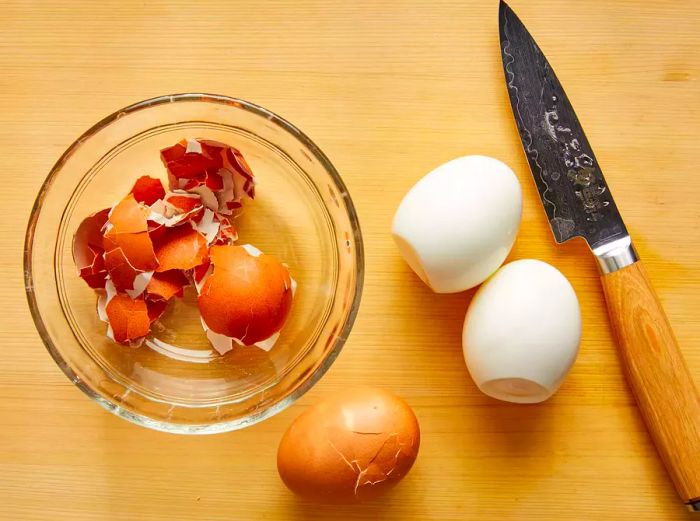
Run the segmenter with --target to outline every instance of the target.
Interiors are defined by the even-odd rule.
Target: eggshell
[[[510,168],[496,159],[476,155],[457,158],[440,166],[421,179],[404,197],[394,217],[392,233],[403,257],[416,274],[437,293],[450,293],[462,291],[478,285],[496,271],[506,258],[515,240],[521,217],[522,197],[519,182]]]
[[[87,282],[89,286],[96,289],[104,288],[107,274],[103,256],[104,252],[102,230],[107,221],[109,209],[105,209],[85,218],[78,227],[74,236],[72,248],[73,258],[81,277]]]
[[[213,270],[203,283],[198,300],[200,312],[205,325],[215,333],[235,339],[246,345],[251,345],[269,338],[282,328],[291,308],[293,296],[291,277],[287,268],[272,257],[248,246],[211,246],[210,255]]]
[[[209,245],[231,245],[238,237],[231,220],[244,197],[254,198],[254,177],[244,158],[237,149],[216,141],[197,139],[185,139],[173,146],[162,150],[161,157],[168,173],[168,192],[159,179],[146,176],[137,179],[128,195],[112,207],[87,217],[79,226],[73,239],[73,256],[80,275],[91,287],[101,290],[97,308],[100,319],[108,323],[107,336],[116,342],[137,345],[149,331],[150,325],[165,312],[170,299],[183,296],[183,287],[193,282],[199,294],[214,271],[214,263],[209,263]],[[225,315],[235,308],[241,315],[237,324],[230,329],[238,335],[233,337],[207,329],[208,336],[217,340],[216,348],[221,352],[232,348],[232,342],[253,344],[267,350],[273,346],[289,311],[294,286],[286,267],[248,246],[243,246],[248,257],[259,257],[255,265],[270,280],[254,279],[255,284],[247,284],[251,263],[240,263],[243,273],[227,276],[227,264],[220,261],[216,281],[223,281],[222,287],[238,278],[238,285],[232,295],[243,299],[234,303],[226,293],[218,293],[220,308]],[[237,329],[243,323],[245,329]]]
[[[110,279],[116,287],[118,291],[123,292],[134,288],[134,282],[136,277],[141,271],[133,267],[129,262],[120,248],[115,248],[104,253],[104,262]]]
[[[188,285],[189,281],[180,270],[171,270],[169,271],[155,273],[146,288],[147,295],[153,299],[161,299],[167,301],[176,296],[183,297],[183,288]]]
[[[228,147],[225,152],[224,159],[224,167],[233,173],[234,191],[233,201],[228,202],[229,207],[232,208],[234,204],[239,203],[245,196],[254,200],[255,194],[255,182],[254,177],[250,168],[240,151],[232,147]]]
[[[223,166],[223,159],[219,147],[203,146],[201,140],[183,139],[175,145],[161,150],[161,160],[168,170],[171,189],[179,188],[179,180],[185,180],[192,179],[197,177],[208,171],[215,172]]]
[[[147,205],[151,205],[160,199],[164,198],[165,192],[162,182],[158,179],[147,176],[143,176],[138,178],[133,187],[131,193],[134,197],[136,201]]]
[[[149,226],[152,230],[160,227],[164,227],[168,228],[190,223],[196,223],[203,214],[204,207],[201,203],[200,195],[194,194],[187,194],[186,196],[169,192],[164,199],[156,201],[150,208],[150,213],[148,217]]]
[[[463,333],[464,356],[471,376],[482,392],[497,399],[518,403],[537,403],[545,400],[555,393],[574,362],[577,355],[581,334],[581,319],[579,303],[574,290],[569,282],[556,268],[538,260],[525,259],[509,263],[503,267],[481,287],[472,300],[466,316]]]
[[[177,269],[184,270],[189,270],[205,262],[207,255],[207,245],[205,237],[189,225],[184,225],[176,227],[169,228],[162,239],[156,244],[155,254],[158,260],[158,267],[156,271],[161,272]]]
[[[254,198],[254,177],[247,163],[240,152],[233,147],[213,140],[195,139],[185,139],[171,147],[161,150],[161,158],[168,172],[170,190],[182,189],[199,195],[206,206],[218,213],[229,215],[241,207],[243,197]]]
[[[113,332],[114,340],[120,343],[127,343],[141,338],[148,334],[150,330],[150,323],[147,306],[143,299],[133,299],[126,295],[116,294],[106,305],[106,313]]]
[[[238,238],[238,234],[235,228],[229,219],[223,216],[218,217],[219,225],[218,233],[214,239],[214,244],[220,245],[233,244]]]
[[[80,276],[84,279],[89,286],[94,289],[99,289],[104,288],[108,272],[107,272],[104,261],[104,250],[95,248],[92,245],[87,247],[88,254],[90,259],[79,272]],[[89,257],[83,257],[86,259]]]
[[[148,228],[147,219],[149,212],[148,208],[136,201],[132,193],[130,194],[113,207],[109,214],[109,223],[115,228],[118,233],[132,233],[147,232]]]
[[[167,308],[168,305],[168,301],[160,299],[152,299],[147,297],[145,301],[147,308],[148,317],[151,324],[161,317]]]
[[[136,233],[117,233],[118,228],[114,226],[105,235],[103,239],[103,247],[106,252],[110,252],[115,249],[120,249],[123,255],[136,270],[143,271],[154,270],[158,265],[158,261],[155,255],[151,238],[147,231]]]
[[[299,495],[316,501],[332,503],[344,503],[368,500],[378,496],[394,486],[409,472],[417,456],[420,442],[419,424],[411,408],[400,398],[384,390],[371,387],[356,387],[339,392],[323,400],[296,418],[284,434],[279,446],[277,460],[279,474],[286,486]]]

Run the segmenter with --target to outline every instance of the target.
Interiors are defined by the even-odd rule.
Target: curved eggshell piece
[[[192,179],[208,171],[217,172],[223,164],[221,148],[226,145],[214,146],[203,144],[200,140],[184,139],[175,145],[161,150],[160,153],[162,162],[167,168],[172,189],[178,188],[177,179]]]
[[[108,320],[113,332],[114,340],[120,343],[127,343],[145,336],[149,333],[151,323],[149,316],[148,309],[144,300],[139,298],[133,299],[126,295],[121,294],[117,294],[106,304],[106,312]]]
[[[91,259],[89,265],[85,265],[80,271],[80,275],[91,288],[96,289],[101,289],[105,287],[106,279],[108,273],[105,266],[103,250],[88,246],[89,254]]]
[[[148,176],[143,176],[138,178],[133,187],[131,193],[137,202],[150,206],[158,200],[165,198],[165,191],[162,183],[159,179]]]
[[[166,196],[165,200],[171,205],[184,214],[188,214],[198,209],[202,204],[201,199],[202,198],[195,194],[189,194],[171,193]]]
[[[271,256],[262,254],[252,254],[244,246],[211,246],[210,255],[213,271],[206,280],[200,292],[198,302],[201,315],[207,326],[213,331],[239,340],[247,346],[268,338],[280,330],[284,324],[291,308],[293,296],[291,279],[288,269]]]
[[[73,258],[81,277],[93,288],[104,288],[107,272],[104,263],[103,255],[104,251],[102,241],[102,229],[107,221],[109,209],[105,209],[89,216],[82,221],[75,232],[72,247]]]
[[[136,201],[133,194],[130,194],[113,207],[109,215],[109,221],[112,225],[116,233],[131,233],[148,232],[147,218],[150,212],[147,208]]]
[[[152,299],[145,299],[147,311],[150,323],[152,323],[159,319],[165,311],[168,305],[168,301],[160,299],[150,300]]]
[[[183,288],[189,284],[187,277],[179,270],[171,270],[169,271],[154,273],[146,288],[146,292],[149,297],[156,299],[161,299],[167,301],[176,296],[183,297]]]
[[[184,270],[188,270],[200,265],[206,261],[207,257],[207,245],[205,237],[188,225],[184,225],[167,229],[165,233],[156,245],[155,254],[159,264],[156,272],[163,272],[175,269]]]
[[[121,249],[123,255],[134,269],[140,271],[150,271],[155,269],[158,265],[151,238],[148,232],[130,233],[115,233],[116,228],[113,228],[104,235],[103,246],[105,251],[110,252],[117,248]]]
[[[414,413],[405,401],[391,393],[374,387],[356,387],[339,392],[321,401],[295,419],[283,436],[279,446],[277,460],[279,473],[286,486],[303,497],[324,503],[344,503],[368,500],[378,496],[394,486],[409,472],[417,456],[420,442],[419,425]]]

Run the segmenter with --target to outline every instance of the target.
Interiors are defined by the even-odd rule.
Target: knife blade
[[[584,238],[597,259],[611,324],[616,337],[623,369],[650,434],[680,496],[691,510],[700,511],[700,398],[667,318],[638,256],[594,153],[569,100],[546,57],[521,21],[505,2],[501,0],[499,8],[499,27],[502,61],[509,98],[528,163],[556,242],[561,243],[575,237]]]

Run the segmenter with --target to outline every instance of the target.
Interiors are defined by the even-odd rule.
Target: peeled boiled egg
[[[537,403],[545,400],[555,393],[575,361],[581,336],[581,319],[579,303],[573,288],[564,275],[551,265],[538,260],[526,259],[512,262],[502,267],[478,290],[468,309],[463,330],[463,350],[466,363],[473,380],[482,392],[496,399],[517,403]]]
[[[357,502],[374,498],[397,484],[411,468],[417,456],[420,440],[419,425],[413,412],[406,402],[388,391],[372,387],[348,388],[331,396],[312,407],[295,419],[283,436],[279,446],[277,460],[279,473],[286,486],[296,493],[309,499],[329,503]]]
[[[506,258],[515,240],[521,217],[522,197],[519,182],[510,168],[496,159],[484,156],[474,155],[458,158],[441,165],[421,179],[404,197],[394,217],[392,233],[403,257],[412,269],[430,288],[439,293],[450,293],[462,291],[478,285],[496,271]]]
[[[294,283],[287,268],[270,255],[266,255],[250,245],[214,245],[210,250],[211,271],[198,283],[199,291],[198,304],[204,326],[210,339],[219,353],[231,350],[233,341],[246,345],[257,345],[264,349],[269,349],[286,320],[292,306]]]

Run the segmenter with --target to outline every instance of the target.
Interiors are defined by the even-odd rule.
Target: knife
[[[556,243],[562,243],[574,237],[581,237],[586,241],[597,260],[611,324],[616,336],[622,366],[648,430],[681,498],[694,511],[700,511],[700,399],[668,320],[636,251],[590,145],[571,105],[551,66],[526,28],[506,3],[501,0],[499,10],[499,28],[502,59],[508,93],[525,153]]]

